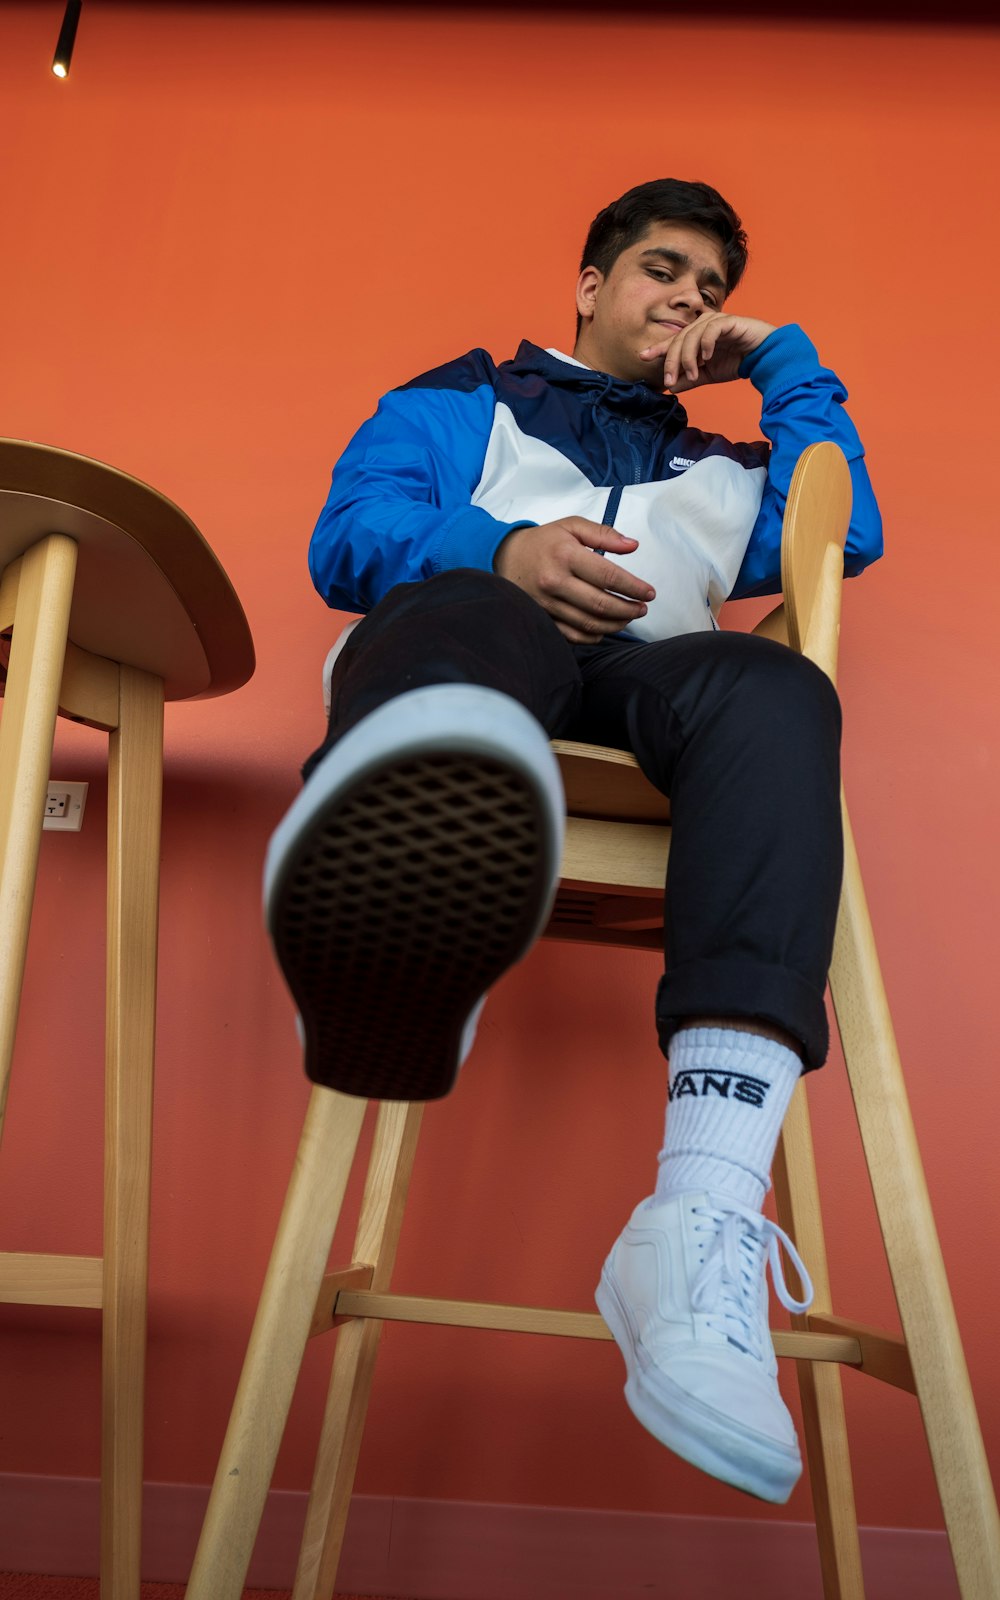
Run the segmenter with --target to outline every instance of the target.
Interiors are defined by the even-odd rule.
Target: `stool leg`
[[[56,718],[77,559],[76,542],[64,535],[52,535],[27,551],[20,561],[15,620],[0,729],[0,1133],[2,1128],[14,1044]]]
[[[825,1600],[864,1600],[864,1584],[840,1372],[834,1363],[797,1361],[796,1366],[803,1411],[803,1426],[814,1506]],[[814,1288],[813,1311],[832,1311],[829,1275],[805,1083],[800,1082],[788,1111],[774,1167],[774,1185],[779,1221],[791,1234],[808,1267]],[[792,1316],[793,1326],[808,1329],[808,1316]]]
[[[101,1600],[139,1600],[147,1286],[163,736],[163,683],[157,676],[124,666],[120,670],[119,722],[109,740],[104,1249],[102,1348],[103,1381],[102,1436]]]
[[[292,1600],[327,1600],[334,1588],[376,1360],[382,1322],[359,1317],[342,1325],[336,1335],[334,1362]],[[389,1286],[423,1111],[422,1104],[382,1103],[368,1170],[352,1261],[373,1265],[372,1290],[383,1293]]]
[[[1000,1593],[1000,1521],[916,1139],[845,805],[845,877],[830,980],[863,1145],[963,1600],[991,1600]]]
[[[241,1600],[244,1582],[300,1366],[367,1103],[322,1087],[313,1087],[303,1131],[187,1591],[188,1600]]]

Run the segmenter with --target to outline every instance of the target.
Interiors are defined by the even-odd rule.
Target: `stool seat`
[[[197,528],[174,503],[142,482],[110,466],[63,449],[20,440],[0,439],[0,572],[48,534],[68,534],[77,544],[77,564],[68,631],[70,641],[91,654],[152,673],[163,681],[165,700],[200,698],[225,694],[247,682],[255,667],[250,629],[231,583]]]

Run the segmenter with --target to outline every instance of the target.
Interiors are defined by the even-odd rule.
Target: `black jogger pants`
[[[707,631],[649,644],[612,638],[587,646],[570,645],[544,610],[515,585],[491,573],[462,569],[394,588],[353,631],[335,664],[330,725],[326,740],[304,766],[305,776],[345,731],[381,704],[411,689],[442,683],[474,683],[507,693],[526,707],[552,736],[631,749],[650,782],[670,797],[673,829],[665,908],[665,973],[657,992],[656,1013],[662,1047],[680,1023],[695,1016],[759,1020],[784,1029],[800,1042],[805,1069],[821,1066],[829,1047],[824,997],[842,875],[842,843],[839,798],[840,709],[835,689],[815,665],[782,646],[750,635]]]

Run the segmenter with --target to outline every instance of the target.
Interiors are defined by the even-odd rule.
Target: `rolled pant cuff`
[[[829,1049],[829,1029],[823,994],[794,970],[752,961],[699,960],[671,969],[661,980],[657,991],[656,1014],[661,1048],[666,1055],[672,1034],[685,1022],[697,1017],[753,1020],[785,1030],[801,1044],[804,1060],[803,1071],[814,1070],[824,1064]]]

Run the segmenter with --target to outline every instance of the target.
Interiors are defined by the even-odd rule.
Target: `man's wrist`
[[[503,575],[500,564],[502,559],[506,560],[511,554],[510,546],[512,537],[530,527],[537,527],[535,523],[522,522],[513,525],[508,529],[498,543],[493,553],[492,570],[499,575]]]
[[[489,572],[494,570],[495,553],[509,532],[522,524],[501,522],[477,505],[463,505],[448,517],[439,531],[437,546],[432,553],[433,571],[438,572],[467,567]]]
[[[783,387],[792,382],[811,377],[819,367],[818,353],[811,340],[797,324],[778,325],[751,351],[744,356],[739,366],[739,377],[748,379],[763,394],[778,384]]]

